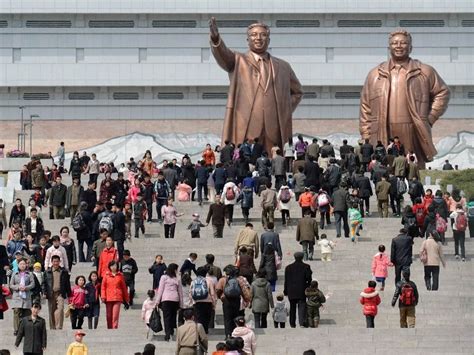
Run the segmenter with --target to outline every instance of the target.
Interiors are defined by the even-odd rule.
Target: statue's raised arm
[[[217,62],[221,68],[228,72],[233,71],[235,64],[235,53],[231,50],[226,47],[219,33],[216,18],[212,16],[209,21],[210,35],[210,40],[211,50]]]

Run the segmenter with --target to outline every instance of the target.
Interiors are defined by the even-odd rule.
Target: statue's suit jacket
[[[222,140],[229,140],[236,144],[242,143],[245,138],[252,139],[256,137],[247,137],[247,131],[252,115],[257,90],[259,85],[260,75],[259,66],[251,52],[243,53],[235,52],[227,48],[221,38],[216,45],[211,42],[211,50],[218,64],[229,73],[230,84],[226,109]],[[303,93],[299,82],[289,63],[270,55],[274,92],[277,104],[276,111],[280,129],[280,137],[275,137],[280,147],[292,136],[292,114],[302,98]]]
[[[408,65],[406,80],[408,110],[413,121],[415,133],[422,151],[414,153],[424,161],[431,161],[437,152],[432,140],[431,127],[442,114],[446,111],[450,95],[449,89],[437,72],[430,66],[422,63],[418,60],[410,59]],[[363,139],[368,138],[374,146],[379,139],[384,145],[388,143],[388,117],[388,107],[391,84],[389,65],[390,61],[386,61],[370,71],[361,93],[360,108],[360,132]]]

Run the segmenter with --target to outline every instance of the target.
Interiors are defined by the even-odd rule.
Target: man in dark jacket
[[[276,191],[279,191],[280,187],[285,183],[286,179],[286,161],[284,157],[282,156],[281,151],[279,148],[277,151],[276,149],[276,156],[272,159],[271,166],[272,173],[275,177],[275,187]]]
[[[400,281],[402,271],[409,270],[412,262],[412,250],[413,240],[407,233],[406,229],[401,229],[400,234],[396,237],[392,239],[391,248],[391,254],[390,258],[395,267],[395,285]]]
[[[264,177],[270,178],[271,176],[271,162],[268,158],[267,152],[263,152],[261,156],[256,159],[255,166],[256,164],[256,168],[255,168],[258,172],[260,177]]]
[[[47,346],[47,338],[46,323],[44,318],[40,317],[39,313],[41,309],[41,305],[39,302],[35,302],[31,309],[31,315],[22,319],[20,323],[18,333],[16,337],[15,346],[18,348],[24,337],[23,350],[23,354],[31,354],[42,355]]]
[[[449,209],[447,204],[443,197],[443,194],[441,190],[437,190],[435,193],[435,196],[432,203],[431,204],[434,208],[435,215],[437,214],[447,222],[448,220],[449,213]],[[438,232],[441,241],[443,245],[446,245],[445,236],[445,232]]]
[[[347,202],[349,197],[346,184],[341,184],[339,188],[332,193],[331,200],[331,204],[333,208],[335,218],[336,228],[336,237],[339,238],[341,237],[341,224],[343,224],[344,230],[344,234],[345,238],[349,238],[349,229],[347,212],[348,210],[348,206]]]
[[[369,143],[369,139],[365,139],[365,143],[361,146],[360,150],[362,159],[361,160],[362,165],[364,169],[364,173],[368,171],[367,167],[371,160],[371,157],[374,152],[374,148],[373,148],[372,144]]]
[[[419,299],[419,295],[416,284],[412,281],[410,281],[410,274],[409,270],[403,271],[403,280],[402,280],[396,284],[396,289],[392,301],[392,307],[394,307],[398,299],[399,302],[400,322],[400,328],[415,328],[415,308],[418,303]]]
[[[320,149],[321,156],[324,152],[328,157],[335,157],[335,153],[334,148],[330,142],[327,140],[325,139],[321,142],[323,143]]]
[[[153,208],[152,208],[154,197],[154,187],[152,182],[151,181],[151,177],[147,174],[145,175],[144,176],[144,180],[141,184],[140,187],[143,198],[143,200],[145,203],[147,207],[147,221],[148,223],[152,223]]]
[[[60,267],[60,257],[57,255],[53,255],[51,259],[52,266],[45,274],[45,293],[48,300],[49,315],[50,325],[50,329],[62,329],[64,318],[64,304],[65,302],[71,294],[70,279],[69,274],[65,269]],[[57,277],[54,273],[58,273]]]
[[[354,147],[350,147],[350,148],[349,152],[345,154],[343,161],[345,170],[349,173],[349,177],[350,175],[351,177],[358,167],[360,163],[359,158],[355,153],[354,151]]]
[[[328,189],[328,193],[331,195],[333,191],[334,191],[341,181],[342,173],[341,174],[341,169],[337,163],[336,159],[334,158],[330,158],[328,167],[324,174]]]
[[[319,239],[318,228],[318,224],[316,219],[311,218],[311,211],[306,210],[303,217],[299,221],[297,226],[296,237],[296,241],[302,245],[303,253],[304,260],[313,260],[314,246],[316,239]]]
[[[266,244],[272,244],[273,247],[281,259],[283,257],[279,234],[274,231],[274,223],[270,221],[267,225],[267,227],[266,231],[261,234],[260,239],[260,250],[262,254],[264,254]]]
[[[157,179],[154,184],[154,189],[156,201],[156,207],[158,222],[162,223],[162,214],[161,212],[162,206],[166,205],[169,196],[171,191],[169,184],[162,173],[159,173]]]
[[[344,160],[347,154],[349,154],[351,151],[351,147],[352,149],[354,148],[350,145],[348,145],[348,142],[345,138],[343,141],[343,145],[339,147],[341,148],[339,149],[341,160]]]
[[[130,250],[123,250],[123,259],[121,263],[120,269],[123,274],[125,281],[126,285],[129,290],[129,301],[130,299],[129,305],[133,305],[133,301],[135,293],[135,276],[138,271],[137,263],[131,256]]]
[[[214,238],[223,238],[223,231],[225,223],[225,207],[221,200],[221,195],[215,195],[215,203],[211,204],[209,208],[208,214],[206,220],[206,225],[208,225],[212,217],[212,222],[213,232]]]
[[[114,181],[113,188],[113,192],[114,202],[121,204],[123,206],[125,202],[128,193],[129,187],[129,181],[124,179],[124,177],[123,172],[119,172],[117,178],[118,179]]]
[[[115,213],[112,218],[114,229],[113,227],[112,236],[117,245],[117,249],[119,256],[119,261],[121,261],[123,257],[124,253],[124,242],[126,238],[126,227],[125,216],[122,210],[122,206],[118,204],[114,204],[112,211]]]
[[[38,243],[39,239],[43,233],[44,231],[44,225],[42,219],[38,217],[36,208],[31,208],[30,213],[30,217],[26,218],[25,223],[25,227],[24,231],[25,235],[30,235],[33,237],[34,243]]]
[[[321,186],[320,168],[317,162],[316,161],[317,158],[310,157],[309,156],[304,165],[305,185],[306,186],[314,186],[317,191]]]
[[[162,172],[165,179],[168,183],[169,187],[171,191],[171,195],[174,200],[174,194],[178,181],[178,173],[176,169],[174,169],[174,167],[173,163],[168,163],[167,166],[163,166],[163,170]]]
[[[96,183],[89,180],[88,187],[82,194],[81,201],[87,202],[87,212],[92,213],[96,205],[97,201],[97,194],[95,190],[96,188]]]
[[[425,193],[423,186],[417,177],[413,177],[411,181],[409,181],[408,186],[408,193],[410,196],[413,205],[414,204],[417,197],[422,197],[426,194]]]
[[[264,152],[264,146],[260,143],[258,138],[255,138],[254,141],[252,148],[251,157],[251,162],[252,164],[256,164],[257,159],[259,159],[262,155]]]
[[[67,188],[62,182],[62,178],[59,176],[57,176],[55,182],[56,180],[56,185],[51,188],[50,197],[50,204],[53,208],[54,219],[64,219],[65,215],[64,209],[66,204],[66,200]]]
[[[80,178],[73,178],[73,184],[67,188],[66,199],[66,207],[69,211],[69,214],[71,219],[71,223],[76,214],[80,204],[82,195],[85,189],[80,185]]]
[[[207,183],[209,176],[209,168],[205,166],[205,161],[201,159],[200,164],[200,165],[196,167],[195,172],[195,177],[197,181],[197,187],[198,199],[199,205],[202,205],[203,197],[203,191],[204,193],[204,197],[207,201],[207,196],[208,192],[207,187]]]
[[[298,307],[298,315],[299,325],[303,327],[307,326],[306,311],[306,302],[305,289],[310,286],[312,279],[312,271],[310,265],[303,263],[303,252],[295,252],[294,257],[295,261],[285,268],[284,291],[284,295],[287,296],[290,303],[290,310],[289,321],[292,328],[296,328],[296,310]]]
[[[365,176],[363,172],[359,170],[356,174],[353,180],[353,187],[359,189],[359,196],[361,200],[361,214],[364,215],[364,203],[365,205],[365,215],[370,217],[370,197],[373,195],[372,188],[369,178]]]
[[[83,222],[83,228],[79,229],[75,229],[78,242],[78,252],[79,262],[89,262],[91,258],[93,242],[92,234],[93,226],[93,222],[91,214],[87,210],[87,202],[82,201],[79,206],[78,215],[79,213],[81,217]],[[84,257],[84,244],[88,245],[87,246],[87,253]]]
[[[224,147],[221,148],[220,155],[220,162],[224,164],[228,162],[232,161],[234,148],[233,144],[228,140],[227,140],[223,143],[225,143]]]

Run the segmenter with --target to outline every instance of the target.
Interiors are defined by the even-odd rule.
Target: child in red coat
[[[368,287],[364,289],[364,291],[360,293],[361,299],[360,297],[360,302],[363,306],[363,314],[365,315],[366,319],[367,328],[375,328],[374,321],[376,314],[377,316],[378,305],[380,304],[381,300],[379,296],[378,291],[374,288],[376,288],[376,282],[372,280],[368,282]]]

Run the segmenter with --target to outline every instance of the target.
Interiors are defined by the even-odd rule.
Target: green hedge
[[[453,188],[463,191],[467,200],[474,197],[474,169],[464,169],[466,170],[452,171],[446,172],[440,183],[443,191],[446,191],[446,186],[450,184],[453,185]]]

